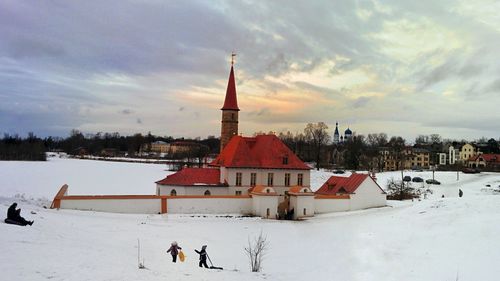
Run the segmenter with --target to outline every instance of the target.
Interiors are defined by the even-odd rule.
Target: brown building
[[[238,135],[238,114],[240,110],[237,103],[237,98],[235,82],[233,66],[233,62],[232,61],[228,84],[224,104],[222,108],[221,107],[222,113],[221,132],[220,149],[221,152],[225,146],[230,140],[233,136]]]

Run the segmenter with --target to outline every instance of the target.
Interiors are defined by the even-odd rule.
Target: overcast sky
[[[342,132],[348,126],[358,134],[383,132],[413,140],[417,135],[438,133],[445,138],[471,139],[500,136],[500,3],[491,1],[351,1],[71,1],[36,1],[4,0],[0,3],[0,133],[34,133],[40,136],[67,136],[72,128],[88,133],[117,132],[125,135],[137,132],[164,135],[194,137],[220,134],[220,116],[229,73],[231,51],[237,52],[235,68],[240,116],[240,132],[248,136],[257,131],[302,131],[308,122],[325,122],[333,132],[337,120]]]

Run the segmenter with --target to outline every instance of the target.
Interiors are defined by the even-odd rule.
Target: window
[[[300,173],[297,175],[297,184],[298,186],[302,186],[303,184],[303,175],[304,174]]]
[[[250,184],[251,186],[255,186],[256,184],[256,180],[257,174],[255,173],[251,173],[251,180]]]
[[[236,173],[236,181],[235,185],[237,186],[241,186],[242,184],[242,173]]]
[[[268,181],[267,185],[269,186],[273,186],[273,178],[274,174],[272,173],[268,173]]]
[[[285,181],[284,185],[286,186],[290,186],[290,173],[285,173]]]
[[[306,212],[306,208],[304,208],[303,211],[303,215],[304,215],[308,214]]]
[[[242,195],[242,191],[235,191],[235,195],[237,196],[241,196]]]
[[[285,165],[289,164],[288,163],[288,156],[284,156],[283,158],[283,162],[281,162]]]
[[[270,210],[271,209],[267,208],[266,213],[266,217],[269,218],[270,216]]]
[[[170,193],[171,196],[176,196],[177,194],[176,190],[174,189],[172,189]]]
[[[235,114],[233,113],[231,113],[231,120],[234,120],[235,118]]]
[[[210,196],[211,194],[212,193],[208,190],[206,190],[204,194],[206,196]]]

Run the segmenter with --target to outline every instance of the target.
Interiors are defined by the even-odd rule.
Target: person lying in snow
[[[178,252],[179,254],[179,250],[183,249],[182,248],[178,246],[177,242],[175,241],[173,242],[172,242],[170,247],[167,251],[167,253],[171,252],[170,253],[172,256],[172,262],[175,263],[176,263]]]
[[[203,245],[201,251],[196,250],[194,251],[200,255],[199,260],[199,267],[202,267],[202,265],[206,268],[208,268],[207,261],[207,253],[206,251],[207,245]]]
[[[20,215],[21,209],[16,209],[17,205],[18,204],[14,202],[8,209],[7,214],[7,219],[4,219],[6,223],[22,225],[23,226],[29,225],[31,226],[32,225],[34,221],[28,221],[26,220]]]

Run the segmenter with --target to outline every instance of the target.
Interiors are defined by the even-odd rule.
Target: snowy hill
[[[213,216],[192,217],[188,215],[132,215],[45,209],[41,206],[51,199],[63,183],[70,184],[71,194],[153,194],[154,182],[168,174],[163,165],[102,162],[88,160],[52,159],[47,162],[0,162],[0,212],[5,214],[8,207],[14,200],[18,202],[24,217],[36,220],[33,226],[21,227],[0,223],[1,240],[0,269],[4,280],[385,280],[498,280],[500,269],[495,265],[500,258],[498,233],[500,233],[500,197],[496,191],[500,183],[500,174],[459,175],[459,182],[455,173],[436,173],[435,178],[442,182],[442,186],[432,187],[434,192],[430,199],[412,202],[390,202],[390,207],[352,212],[323,215],[304,221],[296,222]],[[270,247],[263,263],[263,273],[251,273],[243,250],[249,239],[262,231],[267,237]],[[198,269],[196,250],[204,244],[208,245],[207,251],[215,265],[225,267],[224,271]],[[187,262],[173,264],[165,251],[173,240],[177,240],[187,255]],[[317,189],[332,173],[311,171],[313,189]],[[137,269],[137,241],[139,237],[147,270]],[[387,179],[401,177],[400,171],[377,174],[378,183],[384,187]],[[431,172],[407,172],[411,176],[432,177]],[[464,197],[457,198],[458,187],[464,191]],[[23,193],[25,199],[12,197]],[[41,196],[50,199],[38,201]]]

